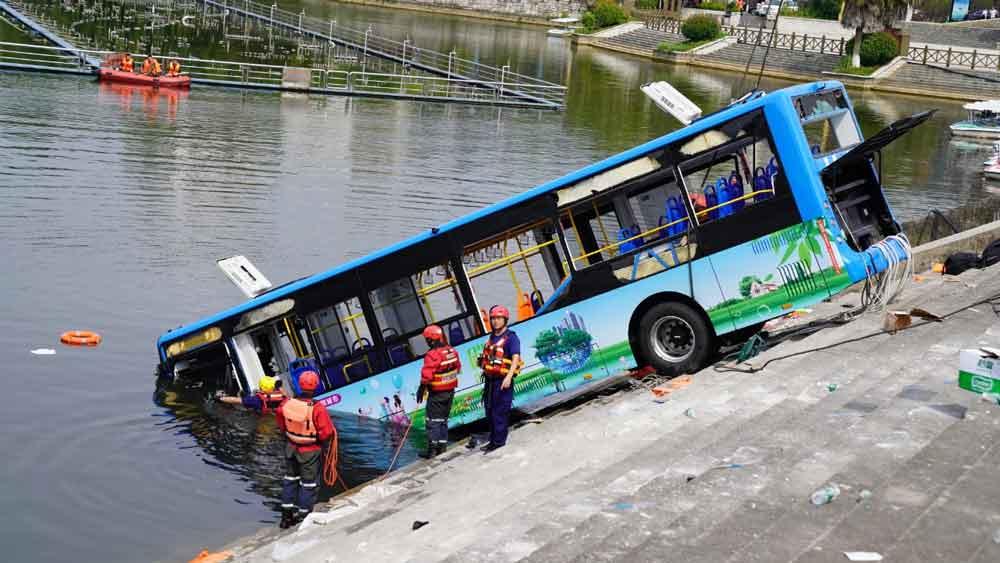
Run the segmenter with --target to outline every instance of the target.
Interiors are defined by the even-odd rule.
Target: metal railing
[[[466,80],[479,80],[487,84],[517,84],[520,89],[510,92],[525,97],[538,97],[541,102],[563,106],[565,99],[565,87],[540,79],[512,72],[508,66],[494,67],[459,57],[455,51],[447,54],[415,46],[410,40],[396,41],[376,34],[371,26],[364,31],[340,25],[334,20],[323,20],[306,15],[304,11],[296,13],[281,9],[274,5],[265,5],[247,0],[199,0],[206,10],[211,7],[237,15],[244,15],[255,19],[267,26],[278,26],[297,33],[355,48],[364,57],[372,56],[384,58],[447,78],[456,78]]]
[[[529,107],[552,108],[554,102],[546,103],[535,102],[525,99],[521,93],[529,88],[539,97],[555,100],[564,95],[564,88],[560,86],[545,87],[504,81],[497,82],[419,75],[337,70],[318,68],[300,69],[308,72],[308,80],[300,82],[289,79],[288,67],[254,63],[175,57],[181,63],[183,72],[191,76],[194,83],[332,94],[349,94],[390,98],[402,98]],[[64,48],[43,45],[0,42],[0,67],[9,67],[72,73],[94,73],[94,67],[86,62],[88,58],[101,59],[113,51],[79,50],[79,54],[68,53]],[[143,61],[144,55],[132,54],[137,61]]]
[[[736,39],[738,43],[762,45],[766,45],[773,41],[772,48],[844,56],[847,52],[847,40],[843,38],[829,38],[824,35],[817,36],[805,34],[782,33],[760,28],[729,26],[722,26],[722,32]],[[920,47],[910,46],[906,54],[907,60],[921,64],[938,64],[947,67],[957,66],[974,70],[979,69],[1000,71],[1000,53],[992,52],[983,53],[975,49],[969,50],[950,48],[933,48],[926,45]],[[663,16],[651,16],[642,18],[647,28],[654,30],[672,33],[680,33],[681,21]]]

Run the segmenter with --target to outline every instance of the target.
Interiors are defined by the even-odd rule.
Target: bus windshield
[[[797,112],[811,152],[815,158],[820,158],[849,148],[861,142],[860,130],[843,91],[838,88],[823,91],[794,98],[794,104]]]

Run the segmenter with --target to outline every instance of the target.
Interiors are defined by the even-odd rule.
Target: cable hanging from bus
[[[264,374],[279,377],[296,390],[298,373],[310,368],[322,377],[317,400],[332,411],[381,418],[403,411],[415,423],[424,411],[414,398],[419,382],[419,360],[428,349],[420,333],[428,323],[439,323],[464,360],[450,425],[469,423],[483,416],[480,378],[473,360],[482,348],[487,329],[482,312],[496,303],[515,311],[512,327],[520,337],[525,365],[515,382],[515,407],[578,388],[637,367],[649,366],[666,375],[695,372],[707,363],[721,340],[749,336],[770,319],[827,298],[906,261],[909,250],[882,190],[880,149],[928,118],[930,111],[905,118],[864,141],[846,90],[831,80],[748,96],[683,128],[360,259],[265,292],[240,305],[162,335],[158,341],[161,374],[251,394]]]

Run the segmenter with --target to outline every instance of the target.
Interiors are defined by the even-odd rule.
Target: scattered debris
[[[819,506],[827,504],[831,502],[839,496],[841,492],[840,488],[836,483],[831,483],[815,491],[810,498],[812,505]]]
[[[945,320],[943,318],[937,315],[920,308],[912,308],[909,313],[911,316],[923,319],[929,321],[938,322],[942,322]]]
[[[651,390],[654,397],[654,401],[659,402],[665,402],[670,394],[675,391],[691,384],[692,380],[691,376],[686,376],[675,378],[655,387]]]
[[[209,552],[208,550],[202,550],[195,558],[191,559],[189,563],[220,563],[234,556],[232,551]]]
[[[944,271],[944,264],[942,263],[933,263],[932,266],[932,271],[935,273],[943,273]]]
[[[692,475],[688,475],[685,477],[685,481],[689,483],[690,482],[694,480],[695,480],[696,476]]]
[[[906,328],[912,325],[912,318],[909,313],[902,311],[887,311],[883,321],[883,329],[891,334],[895,334],[898,331]]]
[[[430,523],[428,522],[430,521],[421,521],[417,520],[413,522],[412,526],[412,530],[417,530]]]
[[[994,404],[1000,405],[1000,394],[996,393],[983,393],[980,397],[981,400]]]
[[[913,277],[913,281],[917,283],[920,283],[924,281],[925,280],[924,276],[918,275],[914,275]]]
[[[844,555],[851,561],[882,561],[883,557],[879,553],[875,552],[844,552]]]
[[[695,418],[695,414],[693,409],[689,408],[684,411],[685,415],[690,418]]]
[[[929,405],[931,409],[951,417],[958,419],[964,419],[967,411],[967,407],[953,403],[949,404]]]
[[[635,509],[635,505],[631,503],[621,502],[616,503],[612,506],[617,510],[626,511],[630,511]]]
[[[49,348],[37,348],[39,349],[30,350],[31,354],[38,355],[56,355],[56,350]]]
[[[858,499],[858,503],[862,502],[872,499],[873,494],[869,489],[864,489],[859,492]]]
[[[720,469],[733,469],[744,468],[745,466],[744,464],[736,463],[731,463],[727,464],[719,465],[709,468],[713,470]]]
[[[840,386],[836,383],[829,383],[827,386],[827,390],[830,392],[835,392],[839,387]]]
[[[994,532],[993,537],[994,544],[995,543],[1000,544],[1000,528],[999,528]]]

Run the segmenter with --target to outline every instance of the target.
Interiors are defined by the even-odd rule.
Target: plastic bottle
[[[840,495],[841,492],[839,487],[835,484],[831,483],[815,491],[811,496],[811,502],[813,505],[820,506],[831,502]]]

